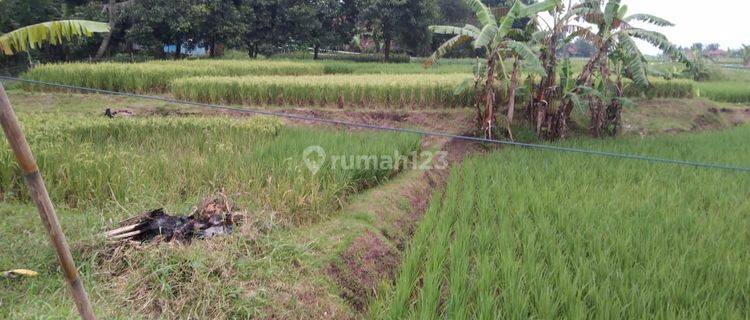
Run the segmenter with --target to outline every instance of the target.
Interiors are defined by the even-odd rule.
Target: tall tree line
[[[2,0],[0,7],[0,33],[38,22],[62,19],[85,19],[109,22],[113,32],[103,38],[83,39],[58,48],[51,48],[34,53],[36,59],[47,61],[90,58],[94,59],[138,52],[162,58],[181,57],[183,48],[204,47],[213,55],[220,54],[225,47],[244,48],[251,57],[287,50],[312,49],[316,57],[320,51],[328,49],[348,49],[355,35],[374,45],[373,49],[381,52],[387,57],[394,51],[417,55],[426,55],[434,49],[441,39],[434,39],[426,27],[436,21],[464,22],[471,15],[463,0]],[[164,45],[174,45],[177,52],[168,54],[164,52]],[[497,0],[490,4],[499,7],[507,4],[505,0]],[[465,54],[472,55],[474,50],[467,50]]]

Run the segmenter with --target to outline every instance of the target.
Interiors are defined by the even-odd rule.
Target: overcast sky
[[[673,27],[653,29],[664,33],[675,45],[688,46],[696,42],[709,43],[719,43],[723,49],[732,48],[739,48],[743,44],[750,44],[750,1],[744,0],[712,0],[708,1],[686,0],[623,0],[622,4],[628,4],[629,14],[638,13],[649,13],[668,20],[677,25]],[[659,51],[645,44],[642,48],[645,53],[652,54]]]
[[[741,47],[742,43],[750,45],[750,0],[711,0],[707,1],[687,0],[622,0],[622,4],[628,5],[628,14],[641,13],[652,14],[665,19],[675,24],[677,26],[661,28],[648,26],[649,30],[662,32],[676,45],[687,47],[697,42],[708,43],[719,43],[723,49],[731,48],[735,49]],[[656,54],[660,51],[647,44],[640,42],[640,47],[645,54]]]

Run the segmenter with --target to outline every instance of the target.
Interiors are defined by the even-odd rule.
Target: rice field
[[[472,73],[476,60],[467,59],[455,61],[446,60],[432,68],[424,68],[419,62],[398,64],[366,63],[338,61],[232,60],[207,60],[153,61],[138,63],[71,63],[40,65],[24,74],[24,78],[71,85],[126,92],[143,93],[170,93],[180,98],[206,102],[239,103],[250,103],[264,105],[341,106],[362,107],[372,106],[400,108],[461,107],[471,106],[472,102],[468,95],[456,96],[452,94],[457,85]],[[700,84],[700,90],[696,89],[697,83],[687,80],[666,80],[652,79],[652,86],[643,94],[631,86],[626,89],[626,96],[654,98],[692,98],[702,94],[708,98],[730,102],[741,102],[745,99],[739,93],[744,92],[741,84],[734,84],[734,89],[725,89],[729,84]],[[44,87],[26,85],[27,89],[50,90]]]
[[[750,103],[750,82],[726,81],[728,82],[702,82],[698,84],[701,96],[715,101],[742,104],[746,104]]]
[[[469,75],[409,74],[405,75],[339,75],[274,77],[270,76],[236,77],[200,77],[175,80],[170,87],[170,91],[176,98],[196,101],[218,103],[239,103],[267,105],[330,106],[368,107],[381,106],[388,108],[411,109],[463,107],[472,106],[473,98],[468,94],[454,95],[456,86]]]
[[[418,135],[354,131],[307,126],[301,127],[264,117],[237,117],[177,114],[174,105],[149,104],[139,100],[98,95],[47,93],[38,95],[15,90],[9,94],[40,167],[97,315],[104,319],[154,318],[225,319],[271,318],[278,309],[287,314],[304,315],[298,306],[280,305],[300,285],[317,289],[328,279],[324,273],[311,274],[310,263],[322,263],[309,257],[314,244],[302,245],[283,238],[292,232],[304,232],[339,217],[341,207],[357,194],[391,179],[399,170],[379,165],[380,155],[408,155],[422,147]],[[0,276],[0,319],[78,318],[58,269],[58,263],[23,183],[21,173],[4,139],[0,143],[0,214],[4,219],[0,226],[0,271],[18,268],[31,269],[39,273],[38,277],[11,279]],[[157,243],[132,245],[107,243],[99,233],[117,226],[120,221],[159,207],[172,214],[188,215],[204,197],[222,192],[246,214],[242,225],[230,235],[184,245]],[[303,151],[314,144],[322,147],[329,156],[376,155],[370,166],[344,167],[325,162],[315,175],[305,166]],[[122,108],[128,106],[137,116],[109,119],[100,115],[103,107]]]
[[[110,90],[141,93],[160,93],[165,91],[172,80],[185,77],[204,76],[235,76],[258,75],[289,75],[322,74],[326,71],[323,64],[286,61],[217,60],[184,60],[180,61],[162,60],[140,63],[74,63],[48,64],[35,67],[23,75],[24,78],[48,82]],[[46,90],[49,88],[38,88]]]
[[[625,96],[636,97],[645,97],[649,99],[660,98],[667,98],[690,99],[699,95],[696,82],[689,80],[679,80],[675,79],[671,80],[654,79],[650,79],[651,86],[647,88],[642,92],[632,85],[625,88]]]
[[[702,318],[745,319],[750,315],[750,251],[746,250],[750,242],[750,176],[743,173],[600,158],[588,156],[513,149],[471,159],[453,170],[443,195],[436,194],[406,253],[394,285],[385,289],[369,311],[373,319],[487,319],[558,318],[581,319],[645,318],[690,319]],[[593,149],[654,155],[672,158],[750,166],[750,126],[723,132],[603,141],[577,141],[569,144]]]
[[[420,149],[421,139],[413,135],[298,127],[265,117],[231,118],[201,115],[177,116],[169,104],[95,95],[18,93],[37,106],[17,109],[97,309],[104,318],[316,318],[331,304],[340,310],[351,307],[328,273],[330,262],[346,264],[332,247],[342,251],[365,230],[384,231],[375,226],[383,217],[341,210],[355,195],[394,177],[399,171],[374,165],[361,168],[322,167],[315,175],[305,166],[302,151],[317,144],[330,156],[407,154]],[[750,178],[734,173],[510,149],[471,159],[453,170],[446,189],[435,196],[407,248],[395,282],[385,286],[370,308],[371,318],[747,318],[750,307],[750,254],[746,249],[750,241]],[[455,85],[470,75],[472,60],[450,61],[425,71],[418,63],[392,64],[332,62],[200,60],[196,61],[159,61],[131,64],[69,64],[40,66],[26,74],[28,78],[121,91],[172,95],[181,99],[218,103],[318,107],[414,109],[465,107],[472,103],[468,96],[454,95]],[[52,253],[27,198],[20,171],[6,145],[0,147],[0,211],[6,218],[0,229],[0,266],[32,267],[41,273],[38,279],[0,280],[0,318],[76,317]],[[160,245],[114,252],[97,234],[134,214],[160,207],[184,214],[203,197],[221,191],[248,213],[249,221],[233,235],[182,247]],[[567,142],[571,145],[612,151],[658,155],[671,158],[750,165],[749,127],[727,132],[669,137]],[[698,97],[700,84],[685,80],[655,81],[646,97]],[[112,103],[116,107],[141,106],[154,112],[142,117],[107,119],[98,115]],[[335,223],[331,238],[316,237]],[[369,204],[383,206],[382,197]]]
[[[176,98],[201,102],[238,104],[318,106],[324,107],[329,106],[357,107],[361,108],[378,107],[409,109],[471,107],[475,103],[469,92],[458,95],[454,93],[457,85],[466,78],[471,78],[470,74],[397,74],[383,75],[362,75],[287,76],[283,77],[260,76],[256,77],[202,77],[178,79],[172,82],[169,90]],[[698,94],[696,82],[687,80],[664,80],[652,79],[650,87],[643,93],[633,86],[627,86],[625,94],[631,97],[662,98],[695,98]]]
[[[346,196],[389,178],[395,171],[372,166],[355,170],[324,167],[314,176],[304,165],[302,150],[311,145],[320,145],[330,154],[392,154],[397,151],[407,155],[419,147],[419,137],[378,133],[351,133],[330,129],[315,129],[283,126],[277,119],[259,117],[239,119],[193,117],[171,118],[124,118],[109,119],[102,117],[22,114],[20,118],[46,180],[51,197],[67,208],[107,208],[125,214],[121,208],[136,204],[170,205],[190,202],[193,198],[225,190],[229,194],[237,194],[242,204],[274,213],[278,221],[294,224],[303,224],[319,221],[335,211]],[[22,174],[4,141],[0,146],[0,187],[3,202],[28,202]]]
[[[164,93],[172,80],[189,77],[206,76],[229,76],[234,77],[247,76],[280,75],[364,74],[404,74],[419,73],[442,74],[471,73],[472,65],[447,65],[426,69],[420,64],[412,63],[402,64],[364,63],[329,61],[247,60],[156,60],[140,63],[71,63],[49,64],[37,66],[25,73],[23,77],[27,79],[110,90],[143,93]]]

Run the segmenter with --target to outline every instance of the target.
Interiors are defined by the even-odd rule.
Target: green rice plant
[[[164,61],[158,60],[140,63],[69,63],[40,65],[28,71],[23,77],[28,79],[101,89],[142,93],[151,92],[155,93],[164,92],[170,81],[180,78],[198,76],[227,76],[268,75],[289,75],[324,74],[324,65],[317,63],[306,63],[287,61],[216,60],[196,60]],[[39,89],[49,89],[40,86]]]
[[[624,94],[629,97],[639,97],[643,96],[650,99],[653,98],[671,98],[690,99],[696,97],[698,92],[697,87],[697,83],[691,80],[674,80],[650,79],[650,86],[644,90],[642,90],[631,84],[626,84]]]
[[[364,63],[341,61],[295,61],[273,60],[203,60],[158,60],[136,63],[105,62],[101,63],[69,63],[40,65],[26,72],[22,77],[27,79],[108,90],[141,93],[162,93],[166,91],[170,82],[176,79],[200,76],[225,76],[230,77],[272,75],[311,75],[334,74],[442,74],[471,73],[471,65],[448,65],[425,69],[421,64],[413,63],[392,64],[380,63]],[[26,89],[50,90],[50,88],[42,86],[26,85]]]
[[[405,253],[403,264],[393,286],[384,290],[372,307],[370,317],[387,319],[592,318],[704,318],[743,319],[749,316],[750,269],[746,266],[750,258],[750,203],[747,199],[750,188],[750,176],[744,173],[525,149],[511,149],[471,158],[452,170],[444,192],[437,192]],[[652,155],[677,159],[750,166],[749,126],[723,132],[601,141],[584,140],[570,141],[564,145],[607,151]]]
[[[161,114],[193,114],[199,110],[126,98],[96,95],[8,92],[42,171],[77,264],[99,317],[109,319],[144,318],[244,319],[267,318],[280,314],[295,318],[310,314],[308,310],[292,310],[285,304],[292,290],[314,288],[345,309],[346,304],[319,284],[330,282],[326,272],[315,272],[338,251],[321,250],[320,244],[297,239],[293,234],[322,235],[321,225],[336,231],[340,222],[348,227],[335,242],[357,236],[360,226],[349,229],[350,216],[338,209],[362,190],[389,180],[399,170],[389,168],[384,158],[368,167],[338,167],[325,162],[316,174],[308,170],[302,154],[308,146],[321,145],[330,159],[335,156],[410,154],[421,146],[418,135],[354,131],[307,126],[297,127],[266,117],[162,116],[153,114],[154,109],[163,109]],[[0,319],[76,318],[76,312],[59,272],[59,266],[22,181],[23,176],[5,142],[0,142],[0,243],[0,270],[25,267],[39,272],[39,277],[24,279],[0,279]],[[151,209],[163,207],[171,214],[189,214],[203,198],[221,191],[244,213],[243,223],[231,235],[194,241],[189,245],[151,244],[115,246],[101,238],[101,232],[117,226],[120,221]],[[138,116],[112,119],[100,117],[103,106],[130,109]]]
[[[468,75],[414,75],[338,75],[279,77],[262,76],[252,77],[202,77],[179,79],[171,83],[170,90],[175,97],[196,101],[218,103],[245,103],[265,105],[287,105],[336,106],[342,103],[347,106],[358,107],[422,108],[429,107],[465,107],[473,105],[473,97],[468,93],[454,95],[455,87]]]
[[[303,224],[318,221],[337,209],[343,198],[364,188],[378,183],[394,174],[399,168],[373,166],[345,168],[324,164],[315,175],[306,168],[302,152],[310,145],[320,145],[330,155],[390,155],[396,152],[407,155],[419,148],[419,138],[413,135],[380,133],[353,133],[334,130],[320,130],[308,128],[283,127],[278,120],[260,117],[238,119],[189,117],[177,118],[94,118],[81,116],[35,115],[21,114],[21,120],[46,180],[51,198],[66,208],[114,208],[122,214],[134,214],[121,211],[122,206],[150,204],[151,208],[168,205],[179,205],[198,197],[224,190],[228,194],[240,194],[239,201],[253,208],[264,208],[275,215],[275,219],[287,223]],[[3,201],[28,201],[21,172],[6,144],[0,146],[0,185]]]
[[[701,96],[715,101],[732,103],[743,104],[750,103],[750,82],[702,82],[698,84]]]

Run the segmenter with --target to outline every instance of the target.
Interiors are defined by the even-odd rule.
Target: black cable
[[[598,156],[678,165],[735,171],[750,173],[750,167],[742,167],[724,164],[717,164],[668,159],[639,155],[618,153],[548,145],[526,143],[504,140],[499,140],[457,135],[441,132],[382,126],[345,121],[282,113],[256,109],[248,109],[196,102],[180,100],[164,97],[144,95],[69,85],[12,77],[0,76],[0,79],[25,83],[96,93],[143,99],[215,109],[278,117],[297,120],[332,124],[358,128],[418,134],[417,135],[442,137],[467,141],[507,145],[535,149],[594,155]]]

